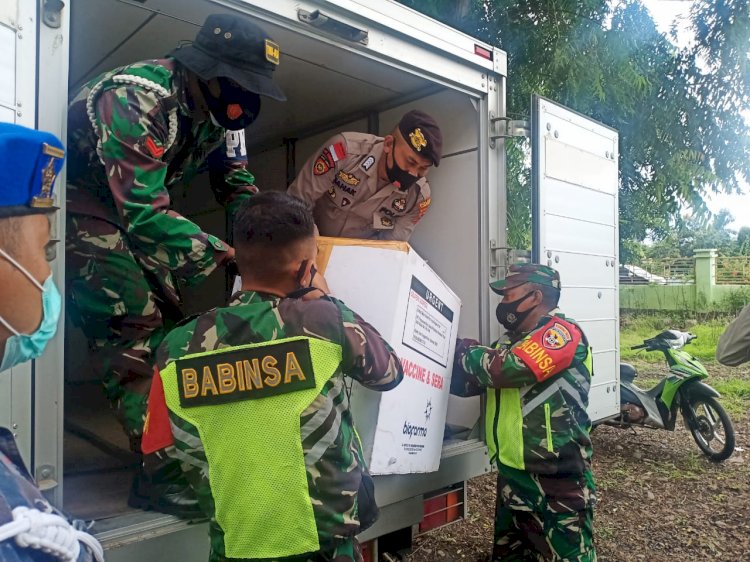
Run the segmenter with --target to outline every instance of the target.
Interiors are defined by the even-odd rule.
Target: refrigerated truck
[[[564,285],[560,307],[579,322],[590,339],[595,360],[589,410],[593,420],[614,416],[619,412],[618,257],[618,137],[616,131],[541,97],[531,99],[531,125],[506,118],[507,53],[390,0],[3,0],[0,4],[0,119],[66,136],[68,95],[97,73],[125,64],[166,54],[182,40],[192,39],[208,14],[222,12],[252,17],[281,45],[281,63],[274,75],[289,98],[285,104],[264,99],[260,117],[246,133],[250,167],[261,189],[285,189],[303,162],[331,135],[342,130],[386,135],[405,111],[417,107],[438,118],[444,137],[442,164],[429,172],[433,202],[410,243],[462,300],[459,335],[491,342],[500,335],[494,312],[497,300],[487,284],[503,276],[514,252],[506,244],[505,144],[510,135],[530,135],[533,173],[533,258],[559,269]],[[204,561],[208,550],[206,524],[191,524],[167,515],[130,509],[125,504],[135,460],[88,369],[87,352],[73,324],[67,319],[41,358],[0,376],[0,424],[13,429],[30,470],[51,499],[74,516],[97,520],[94,529],[110,561],[155,560]],[[379,521],[361,536],[371,560],[380,552],[407,547],[413,535],[463,514],[463,482],[492,470],[482,431],[480,398],[450,398],[440,469],[430,473],[375,477],[377,499],[382,511]],[[187,189],[178,186],[171,194],[175,208],[216,235],[226,230],[225,211],[209,197],[205,178],[199,178]],[[185,295],[187,309],[200,310],[222,303],[228,288],[220,273]],[[56,182],[60,209],[53,228],[55,238],[65,239],[65,172]],[[64,276],[64,244],[60,244],[52,269],[62,292]],[[65,353],[72,367],[64,373]]]

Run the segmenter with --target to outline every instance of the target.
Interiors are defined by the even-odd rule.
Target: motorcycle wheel
[[[731,419],[715,398],[707,396],[693,396],[688,403],[688,407],[692,412],[692,421],[688,421],[688,426],[700,450],[713,461],[718,462],[725,460],[731,456],[735,447],[735,434]]]

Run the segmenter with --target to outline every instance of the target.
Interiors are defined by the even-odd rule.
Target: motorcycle
[[[643,349],[648,352],[659,351],[663,353],[669,368],[669,374],[650,390],[641,389],[634,382],[638,372],[631,364],[620,363],[620,391],[621,409],[619,417],[603,422],[608,425],[624,428],[639,426],[673,431],[680,411],[688,428],[701,451],[713,461],[718,462],[730,457],[735,447],[735,432],[730,418],[718,401],[720,394],[702,380],[708,378],[708,372],[699,360],[681,349],[698,337],[694,333],[666,330],[630,349]]]

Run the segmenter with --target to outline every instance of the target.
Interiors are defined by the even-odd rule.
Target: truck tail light
[[[375,539],[359,544],[362,552],[363,562],[376,562],[376,551],[375,547],[376,543],[376,539]]]
[[[494,60],[493,59],[493,52],[490,50],[477,44],[475,44],[474,48],[475,54],[490,61]]]
[[[463,518],[465,514],[465,487],[463,482],[450,486],[434,493],[424,499],[423,518],[418,527],[418,535],[436,529]]]

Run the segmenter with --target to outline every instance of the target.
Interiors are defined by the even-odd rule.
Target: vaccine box
[[[439,469],[449,394],[450,380],[461,305],[460,299],[406,242],[378,241],[320,237],[318,244],[317,266],[324,274],[333,295],[341,300],[379,331],[394,349],[401,360],[405,375],[401,384],[393,390],[382,392],[371,391],[354,382],[352,389],[352,411],[372,474],[401,474],[431,472]]]

